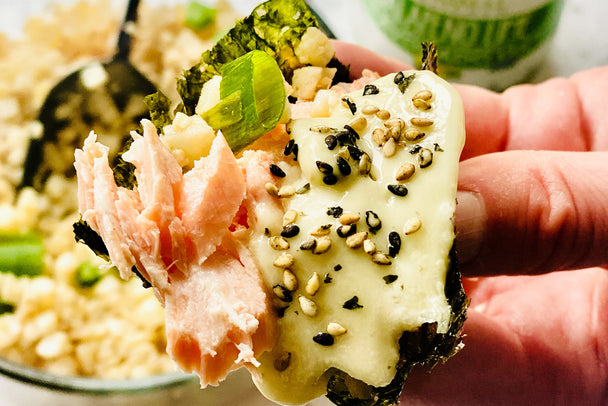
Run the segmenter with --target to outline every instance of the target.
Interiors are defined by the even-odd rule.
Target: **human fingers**
[[[570,78],[555,78],[537,85],[521,85],[512,87],[500,94],[474,86],[456,85],[464,103],[467,140],[461,158],[466,159],[470,157],[493,152],[516,149],[570,150],[574,151],[597,150],[608,150],[608,110],[606,102],[608,91],[608,66],[578,72]]]
[[[533,274],[608,264],[608,164],[608,152],[512,151],[479,156],[460,163],[458,203],[455,216],[457,237],[456,246],[463,274],[469,276],[509,274]]]
[[[412,68],[403,62],[393,58],[382,56],[366,48],[354,44],[336,40],[331,40],[334,46],[336,58],[344,64],[350,66],[350,73],[352,78],[359,78],[363,69],[369,69],[383,75]]]
[[[517,276],[482,278],[467,292],[471,298],[471,309],[464,327],[463,349],[446,363],[436,366],[429,374],[421,369],[413,372],[406,382],[401,400],[403,405],[429,406],[442,405],[494,405],[583,405],[596,406],[608,404],[608,320],[605,313],[608,308],[608,270],[599,268],[567,272],[559,272],[538,276]]]

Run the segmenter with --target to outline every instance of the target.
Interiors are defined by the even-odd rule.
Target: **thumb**
[[[460,167],[458,204],[456,211],[456,246],[464,274],[469,276],[507,274],[532,274],[608,264],[608,152],[510,151],[479,156],[462,162]]]

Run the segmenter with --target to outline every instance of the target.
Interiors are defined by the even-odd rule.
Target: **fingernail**
[[[456,250],[459,262],[464,263],[471,261],[476,257],[479,252],[484,237],[486,224],[486,211],[482,196],[478,193],[457,191],[457,204],[455,214],[456,242]]]

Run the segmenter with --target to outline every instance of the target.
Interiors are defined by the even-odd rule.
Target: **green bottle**
[[[563,5],[564,0],[362,0],[370,16],[385,35],[413,58],[411,62],[420,60],[421,41],[434,41],[438,49],[440,74],[449,80],[480,85],[497,90],[501,90],[513,84],[528,81],[543,61],[551,38],[555,31]]]

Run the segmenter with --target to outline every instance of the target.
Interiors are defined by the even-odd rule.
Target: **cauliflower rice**
[[[36,232],[43,236],[45,270],[42,276],[31,278],[0,272],[0,300],[15,306],[15,312],[0,315],[0,357],[59,374],[121,379],[166,373],[176,369],[165,352],[164,317],[163,310],[150,289],[143,289],[139,280],[121,281],[105,261],[94,256],[86,246],[75,242],[71,225],[78,219],[75,181],[52,175],[41,194],[30,188],[15,191],[22,175],[22,167],[30,137],[40,135],[43,129],[36,119],[37,112],[50,88],[67,74],[90,61],[107,59],[113,53],[121,15],[110,7],[110,1],[93,0],[66,6],[54,6],[45,16],[31,19],[26,25],[23,39],[13,40],[0,33],[0,131],[0,231]],[[185,69],[196,63],[203,51],[213,45],[216,33],[231,27],[236,16],[225,3],[218,2],[216,25],[197,33],[184,26],[184,6],[149,7],[144,3],[140,5],[138,21],[133,29],[134,39],[131,60],[136,67],[175,101],[175,78]],[[91,288],[77,287],[73,278],[79,265],[90,260],[101,267],[105,276]]]

